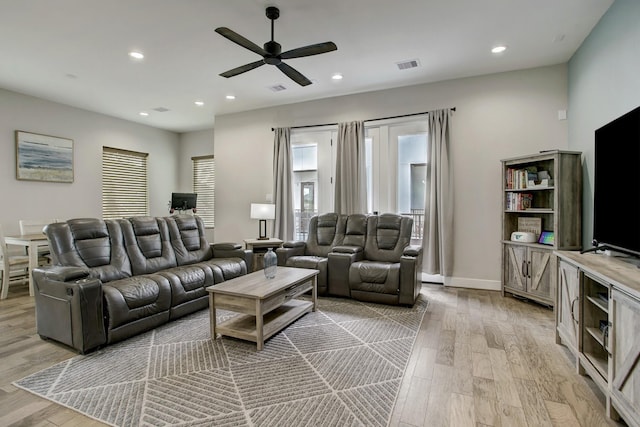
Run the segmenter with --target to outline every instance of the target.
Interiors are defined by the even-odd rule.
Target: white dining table
[[[8,245],[15,245],[27,247],[29,255],[29,272],[28,276],[29,284],[29,295],[34,297],[34,289],[32,272],[38,265],[39,258],[38,253],[38,249],[42,247],[48,247],[48,241],[46,235],[42,233],[36,234],[19,235],[9,236],[5,236],[5,243]]]

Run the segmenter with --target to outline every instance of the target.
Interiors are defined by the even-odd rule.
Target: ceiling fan
[[[263,59],[229,70],[219,75],[227,78],[235,76],[259,67],[265,64],[274,65],[280,69],[287,76],[302,86],[306,86],[312,83],[308,78],[292,67],[283,62],[283,60],[315,55],[337,50],[337,46],[332,42],[327,42],[310,45],[282,52],[280,44],[274,41],[274,22],[279,16],[280,12],[277,7],[266,7],[266,17],[271,20],[271,40],[265,43],[263,48],[257,45],[230,29],[225,27],[216,28],[215,31],[231,41],[262,56]]]

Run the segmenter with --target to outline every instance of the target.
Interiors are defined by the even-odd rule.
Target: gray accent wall
[[[569,62],[569,85],[568,89],[569,107],[569,149],[583,152],[584,176],[583,233],[583,248],[591,248],[593,220],[594,136],[595,130],[640,105],[640,0],[616,0],[589,35]]]

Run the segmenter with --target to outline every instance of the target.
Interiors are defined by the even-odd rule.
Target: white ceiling
[[[191,0],[0,0],[0,87],[92,111],[177,132],[213,128],[215,115],[362,92],[567,62],[614,0]],[[213,30],[224,25],[260,46],[270,39],[270,22],[265,15],[266,6],[280,7],[280,18],[275,21],[275,40],[286,50],[332,40],[338,47],[338,51],[284,61],[313,81],[308,87],[299,86],[270,64],[228,79],[217,74],[260,59],[258,55],[231,42]],[[421,67],[400,71],[395,63],[417,59]],[[500,56],[489,53],[495,44],[505,44],[510,48]],[[127,56],[131,49],[145,53],[145,59],[137,62]],[[287,90],[274,93],[269,87],[282,84]],[[331,81],[332,73],[343,73],[343,81]],[[224,99],[227,93],[236,95],[234,102]],[[196,107],[195,100],[204,100],[205,106]],[[139,116],[140,111],[150,112],[148,117]],[[156,112],[158,106],[170,111]]]

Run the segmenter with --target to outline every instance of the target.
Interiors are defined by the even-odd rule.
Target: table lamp
[[[252,203],[251,208],[250,219],[259,219],[259,240],[264,240],[268,239],[267,234],[267,227],[266,220],[271,220],[275,219],[275,204],[264,204]]]

